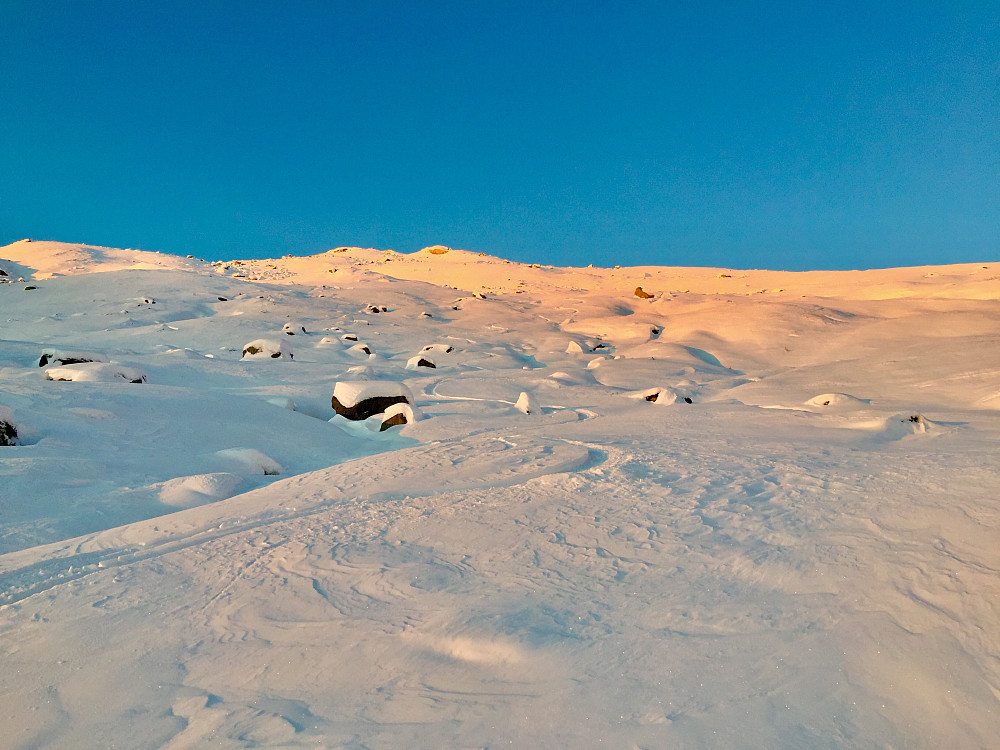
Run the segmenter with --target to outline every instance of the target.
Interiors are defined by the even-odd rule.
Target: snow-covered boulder
[[[542,410],[534,396],[526,392],[521,392],[519,397],[515,404],[515,408],[526,414],[541,414]]]
[[[570,340],[564,353],[573,354],[582,354],[584,350],[582,346],[575,340]]]
[[[413,423],[421,417],[419,409],[406,402],[401,402],[392,405],[385,409],[382,419],[380,431],[385,431],[394,426],[399,426]]]
[[[365,344],[359,343],[346,348],[346,353],[353,357],[366,359],[370,357],[372,353],[371,349]]]
[[[299,323],[288,322],[283,325],[282,330],[286,335],[306,334],[307,332],[304,326]]]
[[[86,362],[57,366],[50,366],[44,371],[45,379],[53,381],[95,382],[115,382],[144,383],[148,382],[148,376],[146,372],[138,368],[114,364],[94,362]]]
[[[425,356],[418,354],[408,360],[406,365],[406,369],[413,370],[419,368],[436,368],[437,366],[432,360]]]
[[[246,344],[243,349],[242,356],[245,359],[264,359],[268,358],[275,359],[282,358],[293,359],[294,356],[290,346],[283,341],[279,341],[264,339],[257,339]]]
[[[386,411],[390,406],[400,403],[413,404],[413,396],[408,387],[401,383],[382,381],[338,381],[334,388],[331,404],[333,409],[340,415],[350,420],[359,421]]]
[[[434,353],[445,354],[453,353],[454,349],[451,345],[441,343],[436,343],[434,344],[426,345],[420,350],[420,354]]]
[[[52,349],[44,349],[41,355],[37,366],[44,367],[51,365],[66,365],[93,362],[105,363],[109,362],[109,358],[105,355],[96,353],[79,351],[63,351]]]
[[[4,406],[0,406],[0,446],[10,446],[16,444],[17,434],[16,425],[14,421],[12,410],[8,407]]]

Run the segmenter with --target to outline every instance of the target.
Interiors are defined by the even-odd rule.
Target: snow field
[[[17,418],[18,445],[0,447],[0,708],[12,747],[382,747],[987,748],[1000,733],[999,600],[1000,290],[992,264],[840,274],[687,269],[539,269],[445,247],[406,256],[344,248],[320,256],[222,265],[60,243],[19,243],[0,250],[0,261],[39,288],[0,283],[0,418]],[[47,381],[37,360],[52,348],[100,353],[148,372],[148,383]],[[405,400],[357,423],[335,415],[331,396],[350,404],[395,393]],[[295,358],[242,360],[243,344],[256,339],[295,343]],[[377,431],[394,410],[413,413],[407,424]],[[347,348],[364,341],[374,354],[356,360]],[[440,366],[406,369],[416,352]]]

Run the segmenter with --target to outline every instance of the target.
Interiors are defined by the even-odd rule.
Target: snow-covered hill
[[[0,417],[15,434],[0,456],[0,747],[291,747],[988,748],[1000,731],[1000,263],[845,272],[797,273],[694,268],[559,268],[531,266],[438,246],[411,255],[344,247],[313,257],[217,263],[137,251],[25,240],[0,252]],[[365,421],[339,417],[331,401],[336,384],[341,400],[375,397]]]

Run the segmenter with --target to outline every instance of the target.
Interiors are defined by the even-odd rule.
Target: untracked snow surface
[[[345,247],[314,257],[214,264],[159,254],[47,242],[18,242],[0,252],[0,416],[18,433],[0,454],[0,748],[501,748],[996,748],[1000,734],[1000,263],[846,272],[793,273],[689,268],[571,269],[529,266],[439,246],[410,255]],[[330,400],[339,381],[355,395],[409,393],[422,419],[382,430],[384,413],[353,422],[335,414]],[[38,365],[44,352],[91,352],[102,364]],[[242,357],[244,346],[261,339],[295,356]],[[50,380],[49,367],[109,376]]]

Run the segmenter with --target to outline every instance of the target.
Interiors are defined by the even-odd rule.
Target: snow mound
[[[809,406],[820,407],[839,407],[864,406],[869,402],[845,393],[824,393],[816,396],[807,400],[805,404]]]
[[[300,323],[287,322],[283,325],[282,330],[286,335],[306,334],[307,332],[306,328]]]
[[[234,496],[244,479],[237,474],[221,472],[182,477],[164,482],[159,493],[160,503],[179,508],[191,508],[225,499]]]
[[[655,387],[636,392],[625,394],[630,398],[643,400],[660,405],[669,405],[681,401],[685,403],[692,403],[692,398],[680,395],[676,389],[668,387]]]
[[[282,358],[293,359],[294,355],[290,347],[283,341],[279,341],[264,339],[257,339],[246,344],[243,348],[242,357],[245,359],[277,359]]]
[[[281,475],[282,467],[277,461],[256,449],[246,448],[233,448],[216,451],[216,455],[239,468],[245,474]]]
[[[146,372],[138,368],[112,364],[95,362],[85,362],[53,367],[49,367],[44,371],[45,379],[53,381],[98,382],[112,382],[125,381],[131,383],[148,383],[148,376]]]
[[[340,415],[350,420],[358,421],[383,412],[393,404],[404,403],[413,404],[413,395],[407,386],[401,383],[381,381],[338,381],[335,385],[331,403],[334,410]]]

